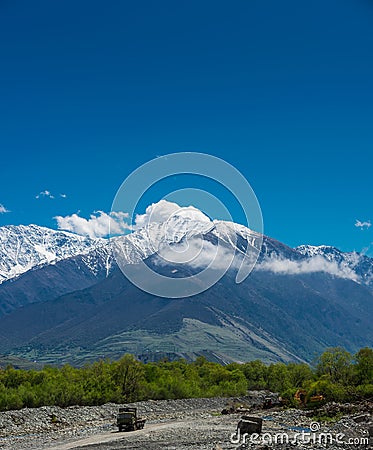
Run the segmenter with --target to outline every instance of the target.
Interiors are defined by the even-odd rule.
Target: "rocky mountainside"
[[[107,277],[115,265],[108,240],[102,239],[93,239],[62,231],[58,231],[34,225],[25,226],[24,225],[0,227],[0,316],[30,303],[48,301],[61,295],[88,287]]]
[[[0,286],[0,352],[47,362],[66,361],[78,363],[107,356],[116,357],[126,352],[141,354],[144,358],[155,359],[157,354],[181,356],[191,360],[200,354],[217,361],[244,360],[258,358],[268,361],[310,360],[326,347],[341,345],[353,352],[373,341],[373,328],[370,319],[373,298],[372,281],[373,259],[355,253],[343,253],[332,247],[303,246],[293,249],[275,240],[257,233],[241,225],[223,221],[213,221],[196,209],[182,208],[170,218],[155,220],[127,235],[108,240],[87,238],[34,226],[0,228],[3,282]],[[121,263],[130,264],[134,271],[141,271],[140,261],[167,278],[188,277],[201,269],[201,264],[167,260],[159,263],[160,254],[171,247],[178,248],[195,241],[202,242],[201,261],[207,261],[208,252],[220,245],[224,248],[224,255],[233,254],[241,263],[245,253],[259,247],[260,253],[255,269],[245,281],[237,284],[237,264],[233,264],[230,270],[211,288],[192,297],[173,299],[148,294],[132,285],[119,270],[111,253],[121,252]]]
[[[0,286],[0,316],[8,314],[17,309],[32,303],[37,303],[50,301],[62,295],[83,289],[93,285],[106,278],[113,268],[114,264],[109,253],[94,250],[89,253],[84,255],[79,255],[59,261],[53,264],[49,264],[34,268],[18,276],[4,282]]]
[[[0,284],[6,281],[14,278],[32,269],[48,265],[52,265],[59,261],[80,255],[84,256],[84,263],[94,274],[101,270],[106,265],[108,271],[110,266],[109,249],[108,242],[103,239],[93,239],[86,237],[63,231],[58,231],[35,225],[30,225],[26,226],[22,225],[15,226],[14,225],[0,227]]]
[[[353,281],[322,273],[294,275],[285,275],[257,269],[241,285],[234,282],[234,273],[229,273],[210,289],[193,297],[181,299],[170,299],[155,297],[140,290],[131,284],[119,270],[115,270],[108,278],[84,290],[71,293],[50,301],[28,305],[0,318],[0,352],[14,354],[46,362],[63,362],[68,361],[78,364],[101,357],[117,357],[127,352],[153,355],[160,351],[192,359],[198,354],[214,356],[221,361],[260,359],[267,361],[310,360],[327,347],[341,345],[353,352],[372,342],[373,332],[370,315],[373,298],[372,290]]]

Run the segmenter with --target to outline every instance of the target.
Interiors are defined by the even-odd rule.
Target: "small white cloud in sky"
[[[53,199],[55,198],[49,190],[46,190],[42,191],[34,197],[37,199],[44,198],[48,198]]]
[[[363,222],[360,220],[356,219],[355,226],[356,227],[361,229],[359,230],[366,230],[372,226],[372,223],[371,225],[370,220],[365,220],[367,221]]]
[[[131,227],[126,221],[128,218],[128,213],[122,212],[112,212],[108,214],[102,211],[98,211],[92,214],[91,214],[89,219],[80,216],[76,213],[68,216],[56,216],[55,218],[59,229],[76,233],[76,234],[88,236],[92,238],[105,237],[109,235],[120,235],[131,229]]]
[[[61,193],[60,196],[62,198],[67,198],[67,195],[63,193]]]
[[[5,213],[11,212],[4,206],[5,205],[0,204],[0,214]]]

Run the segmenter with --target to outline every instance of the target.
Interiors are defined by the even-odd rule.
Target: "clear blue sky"
[[[34,223],[56,227],[53,216],[77,213],[87,217],[95,210],[109,211],[114,194],[125,177],[141,164],[159,155],[181,151],[197,151],[219,156],[237,167],[250,182],[261,203],[266,234],[293,246],[303,243],[336,245],[344,250],[361,250],[373,241],[373,227],[363,230],[354,226],[356,219],[363,221],[373,220],[372,192],[373,126],[373,2],[366,0],[315,0],[311,2],[267,0],[233,1],[138,1],[5,1],[0,1],[0,203],[12,212],[0,214],[0,224]],[[35,198],[35,194],[48,189],[56,198]]]

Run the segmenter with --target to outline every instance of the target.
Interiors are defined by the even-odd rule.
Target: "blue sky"
[[[366,0],[316,0],[307,3],[296,1],[172,1],[108,2],[68,1],[4,1],[0,3],[0,202],[9,212],[0,213],[0,225],[30,223],[56,227],[54,216],[77,213],[86,218],[96,209],[109,212],[114,195],[125,177],[142,164],[158,155],[184,151],[205,152],[224,159],[239,169],[252,185],[261,204],[265,233],[293,246],[303,243],[334,245],[344,250],[362,250],[373,241],[373,227],[355,228],[355,221],[373,221],[372,193],[373,127],[373,4]],[[56,198],[35,195],[46,190]]]

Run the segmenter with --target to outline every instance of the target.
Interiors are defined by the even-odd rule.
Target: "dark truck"
[[[144,426],[146,419],[144,419],[137,417],[137,408],[133,407],[122,407],[124,408],[119,408],[119,412],[117,416],[117,425],[120,432],[125,431],[133,431],[144,428]]]
[[[240,431],[241,436],[245,434],[251,435],[252,433],[261,434],[262,429],[262,425],[263,419],[258,417],[250,416],[243,415],[237,426],[237,433],[239,429]]]

